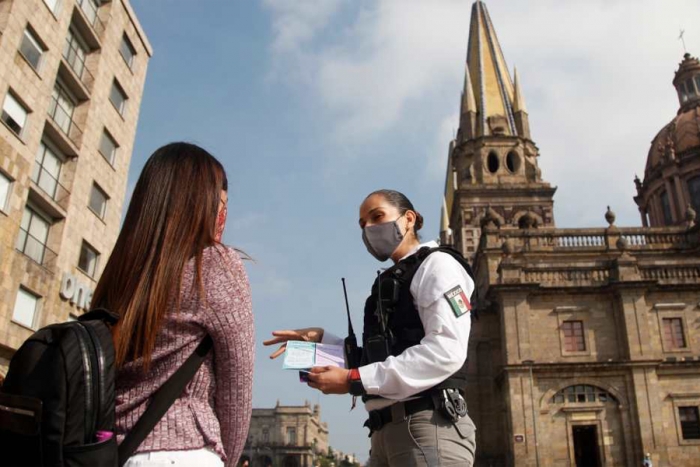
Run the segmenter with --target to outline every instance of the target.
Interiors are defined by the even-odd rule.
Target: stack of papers
[[[300,373],[306,373],[313,367],[333,366],[338,367],[345,368],[344,348],[340,345],[323,344],[310,342],[298,341],[289,341],[287,343],[283,365],[283,369],[292,370],[300,370]],[[301,381],[307,381],[303,374],[300,375]]]

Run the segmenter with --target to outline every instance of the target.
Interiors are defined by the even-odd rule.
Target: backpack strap
[[[110,311],[105,308],[95,308],[77,318],[79,321],[98,320],[103,321],[110,325],[113,325],[117,323],[119,319],[119,315]]]
[[[124,465],[168,410],[194,376],[214,344],[211,337],[207,335],[186,361],[154,394],[145,412],[139,419],[120,445],[118,449],[120,467]]]

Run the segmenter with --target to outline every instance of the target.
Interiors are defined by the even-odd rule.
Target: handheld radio
[[[348,322],[348,335],[344,340],[344,349],[347,369],[359,368],[359,354],[356,337],[352,325],[346,287],[344,278],[341,278],[345,300]]]

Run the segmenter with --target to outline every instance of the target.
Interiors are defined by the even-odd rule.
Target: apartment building
[[[147,68],[152,49],[128,0],[0,0],[0,235],[0,376],[6,372],[9,360],[17,347],[39,327],[75,318],[88,308],[94,287],[118,234],[126,191],[128,173]]]

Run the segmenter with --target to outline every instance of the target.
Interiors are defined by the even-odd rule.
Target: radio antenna
[[[349,336],[353,337],[355,336],[351,320],[349,305],[347,294],[346,286],[345,282],[345,278],[341,278],[345,300],[347,316],[348,318],[348,329]]]

